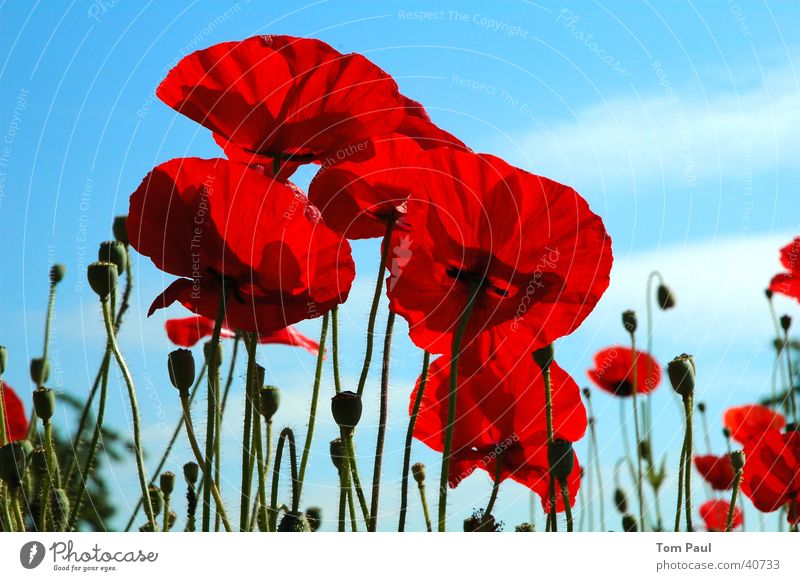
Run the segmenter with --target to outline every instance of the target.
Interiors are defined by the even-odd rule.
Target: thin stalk
[[[349,478],[346,482],[345,476],[349,472],[343,467],[339,472],[340,490],[339,499],[338,522],[338,532],[345,532],[346,516],[346,508],[349,483]]]
[[[726,524],[725,532],[731,532],[733,519],[736,506],[737,497],[740,485],[742,474],[742,470],[737,470],[737,472],[734,480],[730,504]]]
[[[368,322],[366,341],[365,356],[358,384],[357,395],[362,396],[366,382],[372,357],[374,337],[374,330],[379,302],[382,293],[384,272],[391,243],[391,237],[395,222],[392,218],[387,223],[386,230],[382,241],[381,260],[379,265],[373,297]]]
[[[491,514],[497,499],[499,491],[501,471],[501,462],[498,456],[495,460],[495,471],[490,498],[484,511],[484,518],[488,517]]]
[[[249,334],[244,340],[248,355],[247,368],[247,378],[245,390],[245,403],[242,447],[240,513],[240,520],[239,527],[241,532],[249,530],[248,523],[252,475],[250,469],[252,460],[251,439],[252,419],[256,372],[256,349],[257,339],[253,334]]]
[[[321,380],[325,347],[329,320],[329,315],[327,312],[323,317],[319,343],[319,350],[317,358],[310,410],[309,413],[309,419],[300,466],[299,479],[297,486],[298,498],[302,492],[309,455],[314,432]]]
[[[468,301],[461,315],[458,326],[453,338],[450,365],[450,380],[448,402],[448,419],[445,432],[440,479],[439,488],[438,527],[439,532],[445,532],[446,526],[447,497],[450,459],[453,434],[456,417],[456,410],[458,379],[458,365],[462,340],[471,314],[481,287],[479,283],[473,283],[470,289]]]
[[[635,439],[637,466],[636,488],[639,506],[639,511],[640,531],[646,530],[646,525],[644,517],[644,508],[643,489],[642,484],[643,480],[641,448],[641,440],[638,415],[637,392],[638,392],[637,373],[638,369],[635,336],[633,332],[630,333],[631,343],[631,348],[633,352],[632,375],[632,398],[634,417]]]
[[[590,435],[590,446],[594,452],[594,464],[600,499],[599,507],[601,530],[605,531],[604,488],[601,465],[598,440],[596,430],[596,417],[594,414],[591,401],[591,398],[586,398],[589,415],[592,419],[589,423]],[[591,482],[591,474],[589,478]]]
[[[279,435],[273,471],[270,511],[270,529],[274,531],[277,530],[277,521],[278,509],[277,502],[280,471],[284,444],[287,439],[289,443],[290,465],[292,483],[292,512],[297,511],[299,503],[299,497],[297,493],[298,476],[297,469],[297,459],[294,434],[290,428],[284,428]]]
[[[573,532],[574,525],[573,522],[573,518],[570,504],[569,493],[566,481],[559,482],[562,498],[563,496],[566,518],[567,528],[567,532]]]
[[[381,471],[388,413],[388,395],[390,371],[391,349],[392,335],[395,317],[395,313],[390,310],[387,319],[384,342],[381,376],[379,421],[376,442],[374,465],[373,469],[370,519],[368,528],[369,532],[376,532],[379,504]]]
[[[553,413],[552,406],[552,389],[549,365],[542,367],[542,373],[545,390],[547,440],[549,457],[549,446],[553,444],[554,438]],[[553,474],[552,466],[549,466],[548,473],[549,487],[549,502],[550,506],[548,512],[549,530],[553,532],[557,532],[557,506],[556,499],[555,478]]]
[[[418,490],[420,495],[420,499],[423,511],[426,527],[427,532],[433,532],[429,509],[426,494],[426,489],[424,481],[420,481],[418,484]]]
[[[3,419],[0,422],[0,447],[4,446],[8,443],[7,440],[5,421],[6,416],[5,411],[5,404],[4,400],[5,394],[4,384],[2,380],[2,375],[0,375],[0,419]]]
[[[339,361],[338,326],[338,305],[331,310],[332,334],[332,358],[334,381],[335,391],[338,395],[341,391],[340,368]]]
[[[419,384],[409,419],[404,448],[403,467],[401,479],[401,501],[398,532],[404,532],[408,505],[408,475],[410,468],[410,459],[414,428],[423,397],[428,377],[428,372],[430,361],[430,353],[426,351],[423,357],[422,370],[420,376]]]
[[[2,517],[3,532],[17,532],[16,522],[12,517],[9,508],[9,499],[7,493],[7,488],[4,483],[0,483],[0,509]]]
[[[691,490],[691,472],[693,444],[693,431],[692,427],[693,421],[693,396],[690,395],[684,398],[684,403],[686,419],[686,441],[685,464],[684,474],[685,478],[684,488],[685,490],[685,512],[687,532],[692,532]]]
[[[169,532],[170,529],[169,524],[170,495],[164,495],[163,521],[162,532]]]
[[[21,491],[21,487],[9,487],[9,492],[12,515],[16,521],[16,529],[20,532],[26,532],[25,521],[20,506],[19,498]]]
[[[784,357],[786,361],[788,376],[789,376],[788,387],[788,391],[791,413],[794,423],[798,421],[797,407],[795,400],[795,391],[794,387],[795,383],[795,377],[793,367],[791,352],[789,346],[789,340],[788,329],[784,331]]]
[[[680,532],[680,521],[683,498],[683,491],[684,473],[686,466],[686,451],[687,449],[686,436],[685,433],[680,457],[678,481],[677,501],[674,532]]]
[[[350,469],[350,473],[362,513],[363,518],[365,523],[369,523],[369,511],[366,500],[360,480],[355,453],[352,433],[347,434],[342,431],[342,439],[346,446],[346,461]]]
[[[700,413],[701,423],[703,431],[704,441],[708,454],[712,454],[712,445],[711,445],[709,429],[706,414],[704,409],[699,411]]]
[[[358,531],[356,514],[354,500],[353,498],[354,494],[352,484],[348,479],[349,485],[346,492],[347,494],[348,509],[350,518],[351,527],[351,531],[354,532]]]
[[[212,471],[213,462],[215,430],[220,403],[219,398],[220,391],[219,366],[217,362],[218,348],[222,326],[225,318],[226,306],[226,284],[224,278],[220,287],[220,297],[212,336],[209,342],[207,368],[208,399],[207,410],[206,452],[204,462],[197,461],[203,468],[203,476],[206,483],[211,483],[213,478]],[[202,531],[210,531],[210,501],[209,494],[211,487],[207,485],[204,491]],[[213,486],[218,492],[218,485]]]
[[[253,408],[253,434],[258,481],[258,489],[255,502],[262,505],[266,505],[266,470],[264,456],[264,452],[261,429],[260,400],[260,389],[254,389],[255,400]],[[250,530],[252,531],[257,519],[257,515],[253,515],[250,524]]]

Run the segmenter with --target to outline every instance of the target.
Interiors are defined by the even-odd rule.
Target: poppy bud
[[[789,433],[797,431],[800,431],[800,423],[792,422],[788,422],[790,423],[787,423],[784,429],[785,433]]]
[[[176,511],[171,510],[168,515],[168,530],[171,530],[177,521],[178,515]]]
[[[622,319],[623,325],[626,331],[632,334],[637,330],[638,323],[635,311],[631,310],[627,310],[622,313]]]
[[[51,266],[50,273],[50,281],[52,285],[56,285],[62,281],[66,273],[66,267],[62,264],[56,263]]]
[[[260,391],[260,412],[267,422],[271,422],[279,407],[280,399],[280,391],[278,387],[274,386],[263,386]]]
[[[311,532],[311,528],[305,514],[298,512],[286,512],[278,526],[278,532]]]
[[[163,496],[160,489],[153,485],[148,486],[148,494],[154,515],[159,515],[163,507]]]
[[[543,370],[548,369],[554,358],[554,349],[551,343],[535,351],[534,351],[532,355],[535,363]]]
[[[780,325],[784,332],[788,332],[789,329],[791,325],[792,320],[790,316],[788,315],[784,315],[780,317]]]
[[[527,522],[519,524],[515,528],[515,532],[535,532],[535,530],[532,524]]]
[[[622,519],[622,524],[624,532],[637,532],[638,528],[636,519],[633,515],[625,514]]]
[[[169,353],[168,358],[168,369],[170,379],[173,385],[182,394],[186,394],[193,385],[195,378],[195,364],[192,352],[187,349],[177,349]]]
[[[127,252],[125,247],[122,243],[115,240],[116,241],[106,241],[101,243],[98,252],[98,260],[102,262],[109,262],[116,265],[118,274],[125,272],[127,261]]]
[[[422,463],[415,463],[411,468],[413,477],[415,481],[419,484],[424,483],[426,474],[425,473],[425,465]]]
[[[572,471],[574,466],[574,456],[572,444],[565,440],[558,439],[548,444],[548,460],[551,472],[560,483],[564,483],[567,479]]]
[[[676,303],[673,293],[669,287],[662,283],[659,286],[657,290],[657,301],[659,306],[662,310],[666,310],[670,309],[674,307]]]
[[[115,264],[111,262],[97,262],[90,264],[87,268],[87,276],[90,286],[99,297],[104,300],[115,290],[117,284],[118,274],[117,268]]]
[[[489,514],[484,514],[484,509],[477,509],[472,515],[472,516],[464,520],[463,528],[464,532],[498,532],[502,527],[502,523],[497,523],[493,515]]]
[[[739,472],[744,468],[745,462],[745,455],[743,451],[735,451],[730,454],[730,458],[731,464],[735,472]]]
[[[223,362],[223,354],[224,352],[222,343],[218,341],[216,346],[215,365],[219,370]],[[211,341],[209,340],[204,344],[203,349],[204,357],[207,364],[210,364],[211,350]]]
[[[154,532],[153,525],[149,522],[139,527],[139,532],[144,532],[142,533],[149,532]]]
[[[591,392],[589,388],[588,387],[584,387],[583,389],[582,387],[582,392],[585,399],[587,399],[587,400],[591,398]]]
[[[3,480],[11,488],[15,488],[20,486],[24,476],[33,448],[29,441],[25,440],[19,440],[0,447],[0,480]]]
[[[112,230],[114,238],[126,246],[130,245],[128,237],[126,224],[127,220],[127,216],[123,215],[124,216],[116,216],[113,221]]]
[[[32,358],[30,364],[30,374],[32,382],[37,386],[42,385],[49,379],[50,368],[49,361],[47,361],[42,358]]]
[[[48,471],[46,450],[41,446],[37,446],[32,452],[29,459],[29,466],[34,475],[38,478],[42,478]]]
[[[174,473],[170,471],[166,471],[160,475],[160,486],[163,493],[165,497],[170,497],[174,489],[176,477]]]
[[[255,387],[259,388],[263,386],[265,382],[265,369],[263,366],[256,364],[255,369]]]
[[[706,409],[705,403],[703,402],[699,402],[697,408],[698,406],[698,410],[700,413],[704,413]]]
[[[4,346],[0,346],[0,375],[4,374],[6,369],[7,363],[7,348]]]
[[[341,471],[343,466],[343,462],[345,458],[345,447],[341,438],[336,438],[330,442],[330,451],[331,459],[338,472]]]
[[[193,462],[187,462],[183,467],[183,472],[185,480],[190,484],[193,485],[197,482],[199,475],[199,467],[197,463]]]
[[[311,532],[316,532],[320,527],[322,523],[322,512],[321,508],[317,507],[308,507],[305,512],[305,515],[310,527]]]
[[[650,446],[648,441],[642,439],[638,445],[639,453],[642,459],[649,463],[652,461],[651,452]]]
[[[620,488],[616,488],[614,495],[614,501],[617,509],[620,513],[624,515],[627,511],[627,497],[624,491]]]
[[[33,391],[33,403],[37,416],[41,418],[44,422],[49,422],[53,415],[55,410],[56,402],[55,392],[51,389],[44,387],[39,387]]]
[[[695,385],[695,364],[691,355],[683,354],[676,357],[668,363],[667,369],[669,378],[672,386],[675,391],[684,398],[684,399],[693,394]]]
[[[69,498],[66,492],[63,488],[52,489],[50,497],[54,520],[58,525],[62,525],[68,516],[70,509],[70,505]],[[60,530],[61,526],[58,527]]]
[[[726,427],[725,426],[722,430],[722,433],[723,435],[726,439],[727,440],[731,438],[731,431]]]
[[[769,289],[765,289],[765,295],[768,300],[771,300],[774,294],[772,290],[768,288]]]
[[[362,404],[361,397],[352,391],[342,391],[334,396],[331,401],[331,407],[333,416],[338,426],[342,429],[352,431],[358,423],[362,414]]]

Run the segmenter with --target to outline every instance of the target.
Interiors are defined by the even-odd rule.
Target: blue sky
[[[786,3],[704,2],[700,3],[558,2],[457,3],[435,2],[220,2],[162,3],[94,0],[77,2],[0,3],[0,134],[0,227],[3,239],[0,315],[10,356],[9,383],[26,391],[28,358],[41,355],[48,266],[54,259],[67,265],[68,277],[60,288],[52,347],[55,386],[81,395],[94,375],[104,337],[95,298],[83,281],[82,268],[94,259],[97,243],[110,237],[111,217],[127,211],[127,197],[153,165],[174,157],[218,155],[209,133],[154,99],[155,86],[182,55],[218,42],[266,33],[319,37],[343,52],[362,52],[397,78],[403,92],[425,104],[434,120],[473,147],[575,187],[603,218],[613,239],[616,259],[610,291],[581,329],[558,344],[559,361],[582,383],[596,349],[624,339],[618,313],[628,307],[644,313],[644,285],[649,270],[660,268],[678,296],[679,308],[656,318],[655,354],[662,362],[685,350],[698,356],[701,399],[708,401],[715,451],[722,452],[718,417],[726,405],[746,402],[769,390],[771,325],[761,291],[778,267],[777,250],[800,231],[797,187],[800,165],[793,142],[800,117],[799,47],[792,38],[800,7]],[[163,365],[169,346],[162,329],[165,316],[183,315],[179,307],[146,320],[145,309],[169,281],[146,260],[136,256],[134,306],[121,338],[141,391],[143,417],[153,454],[179,409]],[[381,527],[395,527],[402,439],[408,395],[422,360],[400,325],[397,330]],[[259,356],[285,394],[281,419],[304,434],[314,358],[286,347],[264,347]],[[342,316],[346,380],[354,380],[360,368],[367,303],[376,270],[376,242],[354,243],[359,278]],[[326,410],[333,382],[328,372],[306,496],[334,516],[335,477],[326,446],[335,431]],[[656,393],[658,454],[669,449],[675,467],[681,427],[677,408],[666,384]],[[616,401],[599,394],[595,399],[606,477],[620,453]],[[451,528],[489,496],[489,477],[475,474],[451,495]],[[528,494],[511,483],[502,489],[497,514],[509,527],[528,518]],[[231,449],[227,498],[235,505],[237,439],[240,409],[231,410],[225,438]],[[363,473],[370,474],[375,414],[368,412],[359,440]],[[120,502],[131,502],[136,493],[132,465],[114,467]],[[111,421],[124,428],[127,417],[123,386],[115,382]],[[438,458],[418,444],[413,455],[437,473]],[[367,410],[376,411],[377,372],[367,391]],[[779,310],[797,314],[797,304],[779,299]],[[172,467],[176,472],[189,453],[181,448]],[[318,335],[318,321],[300,326],[310,335]],[[419,506],[412,503],[412,524],[420,525]],[[671,480],[661,502],[671,507]],[[306,186],[310,172],[299,172],[298,182]]]

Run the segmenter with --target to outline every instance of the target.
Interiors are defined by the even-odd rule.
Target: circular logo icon
[[[39,566],[42,562],[46,553],[44,545],[37,541],[31,541],[23,545],[20,551],[20,561],[22,566],[27,569],[33,569]]]

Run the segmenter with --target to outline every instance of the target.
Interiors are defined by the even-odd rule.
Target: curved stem
[[[362,513],[363,518],[365,523],[369,523],[369,510],[367,506],[366,499],[361,485],[354,448],[353,433],[347,434],[342,431],[342,440],[346,446],[346,461],[349,466],[351,476]]]
[[[460,318],[457,330],[453,338],[450,365],[450,378],[448,402],[448,419],[445,432],[439,488],[438,525],[439,532],[446,532],[446,517],[449,468],[454,426],[456,418],[456,410],[458,379],[458,365],[462,341],[470,316],[475,304],[480,287],[480,282],[473,283],[469,291],[469,298]]]
[[[372,357],[375,322],[382,289],[383,289],[384,271],[388,257],[389,250],[391,245],[391,237],[395,221],[392,219],[387,222],[386,230],[382,241],[381,260],[378,270],[371,308],[368,321],[365,355],[364,361],[358,384],[357,395],[362,396],[366,382]]]
[[[239,344],[241,340],[241,336],[237,334],[234,341],[231,360],[223,396],[222,398],[221,415],[224,415],[224,413],[230,389],[232,384],[238,352]]]
[[[131,408],[134,436],[134,448],[139,479],[146,514],[153,531],[157,530],[157,525],[147,489],[147,480],[142,451],[138,403],[132,377],[117,343],[111,319],[108,300],[106,299],[101,301],[108,339],[127,386]]]
[[[277,530],[277,521],[278,509],[277,502],[280,472],[283,450],[285,441],[289,440],[290,464],[292,483],[292,512],[297,511],[298,503],[299,499],[297,495],[297,462],[295,442],[293,431],[289,428],[284,428],[279,435],[276,451],[273,473],[270,510],[270,529],[274,531]]]
[[[305,439],[303,452],[300,466],[299,479],[297,486],[297,495],[299,500],[302,490],[314,432],[321,379],[329,318],[329,314],[326,313],[323,317],[319,343],[319,350],[317,358],[311,404],[309,414],[309,421]]]
[[[337,394],[341,392],[340,367],[339,363],[338,324],[338,305],[331,310],[332,334],[332,358],[334,381],[335,391]]]
[[[633,353],[632,374],[632,397],[635,437],[636,457],[637,461],[636,488],[639,507],[639,531],[646,531],[646,525],[644,517],[644,506],[642,482],[643,482],[642,470],[641,439],[639,423],[637,398],[638,386],[637,377],[638,367],[637,363],[638,359],[636,348],[635,335],[632,331],[630,334],[631,342],[631,348]]]
[[[729,510],[727,517],[725,532],[731,532],[733,519],[736,506],[737,497],[740,485],[742,474],[741,470],[738,469],[734,480]]]
[[[201,465],[204,461],[203,455],[196,438],[192,422],[189,398],[187,393],[182,393],[180,397],[188,439],[197,463]],[[223,525],[227,532],[231,532],[232,530],[219,490],[212,480],[207,480],[205,484],[211,488],[211,493],[215,501],[217,510],[221,516]]]
[[[408,498],[408,475],[410,467],[410,459],[413,434],[417,418],[423,397],[428,377],[428,372],[430,361],[430,353],[426,351],[424,353],[419,385],[415,398],[409,420],[406,436],[404,449],[403,466],[401,480],[401,501],[398,532],[404,532],[407,512]]]
[[[495,460],[495,471],[490,498],[484,511],[484,518],[488,517],[491,514],[498,496],[500,483],[501,469],[501,461],[498,456]]]
[[[388,413],[388,395],[390,368],[392,333],[396,314],[390,310],[387,319],[384,342],[381,376],[379,419],[372,481],[372,489],[370,511],[370,519],[368,529],[371,533],[376,531],[379,505],[381,471]]]

